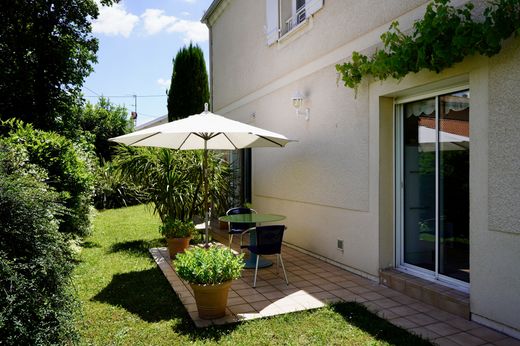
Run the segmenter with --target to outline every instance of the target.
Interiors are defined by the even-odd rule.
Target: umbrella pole
[[[203,173],[204,195],[204,204],[203,204],[205,216],[205,243],[206,241],[205,248],[209,247],[209,228],[208,221],[209,223],[208,202],[208,192],[207,171],[206,173],[207,167],[207,159],[208,155],[207,150],[207,140],[205,140],[204,143],[203,169]]]

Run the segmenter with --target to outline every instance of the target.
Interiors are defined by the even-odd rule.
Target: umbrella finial
[[[207,113],[208,112],[208,108],[209,106],[207,102],[204,104],[204,113]]]

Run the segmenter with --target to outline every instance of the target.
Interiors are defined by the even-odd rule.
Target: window
[[[266,17],[267,21],[266,26],[267,43],[270,45],[277,41],[281,37],[296,28],[316,12],[323,6],[323,0],[266,0]]]

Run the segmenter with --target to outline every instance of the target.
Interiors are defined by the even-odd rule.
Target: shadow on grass
[[[111,246],[109,251],[110,253],[123,252],[133,255],[139,256],[143,256],[150,257],[148,249],[156,247],[162,247],[166,246],[166,241],[162,238],[159,238],[151,240],[138,240],[128,241],[116,243]]]
[[[237,327],[241,324],[240,322],[236,323],[217,326],[211,326],[203,328],[197,328],[191,320],[189,314],[185,319],[181,319],[179,323],[173,326],[173,331],[176,333],[181,334],[189,338],[191,342],[200,342],[202,341],[206,343],[211,341],[215,342],[219,342],[222,338],[234,332]]]
[[[81,247],[84,248],[88,249],[93,248],[101,248],[101,245],[98,243],[90,241],[84,241],[81,243]]]
[[[149,322],[155,322],[177,318],[184,320],[189,320],[189,316],[182,304],[173,291],[158,268],[154,268],[146,270],[119,274],[115,274],[109,284],[91,300],[106,303],[123,308],[132,313],[137,315],[143,320]]]
[[[392,324],[386,320],[381,318],[367,310],[367,308],[358,303],[350,302],[331,305],[331,309],[342,316],[346,322],[357,327],[373,336],[375,338],[381,341],[389,343],[391,345],[429,345],[433,345],[429,341],[425,340],[418,336],[414,335],[403,329]]]

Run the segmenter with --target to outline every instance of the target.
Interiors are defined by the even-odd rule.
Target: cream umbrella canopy
[[[192,115],[186,118],[174,121],[113,138],[108,140],[131,146],[141,146],[169,148],[179,150],[204,150],[203,163],[203,173],[205,220],[205,230],[206,246],[208,243],[208,185],[206,172],[207,168],[207,150],[231,150],[261,147],[283,147],[288,143],[292,141],[283,135],[226,118],[208,111],[208,104],[205,104],[205,110],[199,114]]]

